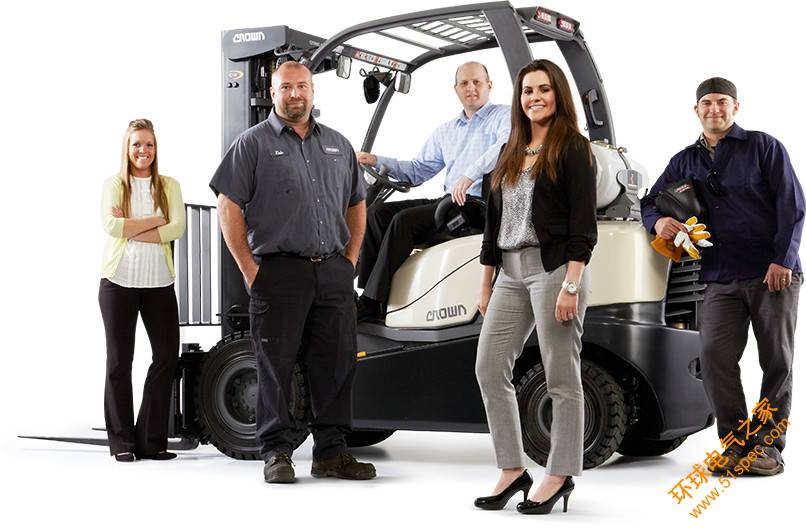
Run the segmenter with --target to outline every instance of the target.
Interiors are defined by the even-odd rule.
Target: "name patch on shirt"
[[[284,151],[279,149],[274,149],[273,151],[272,149],[271,155],[274,157],[287,155],[288,154]]]
[[[333,146],[323,146],[324,151],[328,154],[341,154],[341,150],[337,147]]]

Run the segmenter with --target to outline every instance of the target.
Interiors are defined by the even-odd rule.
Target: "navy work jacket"
[[[706,282],[719,282],[764,277],[770,264],[775,263],[791,269],[796,273],[802,272],[798,254],[804,220],[804,195],[785,148],[780,141],[763,132],[747,131],[735,124],[726,136],[716,144],[714,161],[699,140],[674,156],[647,196],[642,199],[641,208],[644,226],[652,235],[657,220],[662,216],[655,206],[655,199],[658,193],[671,183],[687,178],[697,181],[697,188],[708,208],[707,221],[713,247],[703,249],[701,255],[701,279]]]

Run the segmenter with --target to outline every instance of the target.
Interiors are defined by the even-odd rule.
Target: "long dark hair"
[[[580,133],[577,122],[577,117],[568,80],[562,70],[554,63],[544,58],[527,63],[519,72],[513,88],[511,119],[511,131],[508,141],[499,158],[492,177],[492,188],[497,188],[503,183],[513,187],[517,182],[525,154],[525,147],[531,142],[531,122],[521,109],[521,96],[523,80],[527,74],[537,71],[545,71],[555,95],[555,112],[550,121],[548,133],[541,152],[531,171],[531,176],[533,180],[544,171],[552,181],[556,181],[558,164],[566,148],[572,143],[577,143],[587,151],[590,161],[591,157],[590,147],[586,138]]]

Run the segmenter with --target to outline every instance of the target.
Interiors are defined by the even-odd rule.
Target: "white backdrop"
[[[2,210],[2,292],[3,368],[1,375],[3,502],[0,521],[25,529],[82,522],[84,528],[100,527],[123,507],[135,510],[122,527],[143,526],[146,522],[268,525],[296,521],[324,522],[336,518],[360,528],[459,523],[465,526],[525,525],[511,510],[499,516],[474,512],[469,502],[492,486],[496,476],[488,437],[478,435],[400,434],[362,456],[376,460],[384,480],[361,486],[323,482],[276,490],[261,483],[259,465],[231,461],[208,449],[188,454],[175,464],[117,466],[101,449],[19,441],[16,434],[88,435],[88,427],[101,425],[105,341],[96,299],[103,233],[99,225],[98,206],[101,181],[117,169],[121,135],[129,119],[151,117],[157,128],[161,172],[180,179],[186,202],[213,203],[207,183],[220,158],[220,30],[281,24],[324,37],[361,21],[450,4],[444,1],[410,0],[402,4],[374,2],[277,2],[233,0],[226,2],[51,2],[34,0],[5,7],[0,24],[2,147],[8,170],[3,175],[8,195]],[[806,174],[802,127],[806,116],[801,100],[805,78],[800,59],[803,8],[790,2],[591,2],[564,0],[545,5],[578,19],[604,79],[619,143],[647,167],[652,182],[672,155],[695,139],[700,126],[692,110],[697,83],[716,74],[736,82],[742,107],[737,120],[744,128],[765,130],[783,141],[801,178]],[[717,443],[715,429],[694,437],[670,457],[637,462],[627,460],[587,473],[572,501],[565,523],[623,526],[622,517],[661,527],[773,522],[764,510],[749,510],[753,502],[775,500],[776,515],[795,516],[805,432],[799,426],[801,377],[796,376],[794,414],[787,452],[787,473],[775,479],[749,481],[732,489],[704,522],[694,521],[664,493]],[[396,125],[384,125],[376,145],[379,152],[405,157],[414,155],[432,128],[460,111],[451,86],[455,63],[424,68],[409,96],[398,96],[390,111]],[[324,122],[344,132],[357,148],[370,112],[359,91],[356,62],[350,86],[317,79],[316,99]],[[494,78],[493,101],[507,104],[511,88],[500,58],[484,54]],[[760,375],[753,343],[742,363],[749,400],[755,399]],[[143,333],[136,352],[135,379],[141,382],[150,353]],[[310,448],[298,454],[298,475],[307,476]],[[436,196],[440,187],[435,181],[417,193]],[[211,346],[215,332],[204,337],[184,337]],[[803,346],[802,326],[796,343]]]

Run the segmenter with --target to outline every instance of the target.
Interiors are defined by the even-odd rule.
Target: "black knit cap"
[[[729,80],[719,77],[713,77],[702,82],[698,87],[696,92],[697,102],[706,94],[715,93],[724,94],[730,96],[735,100],[737,99],[737,90],[734,84]]]

